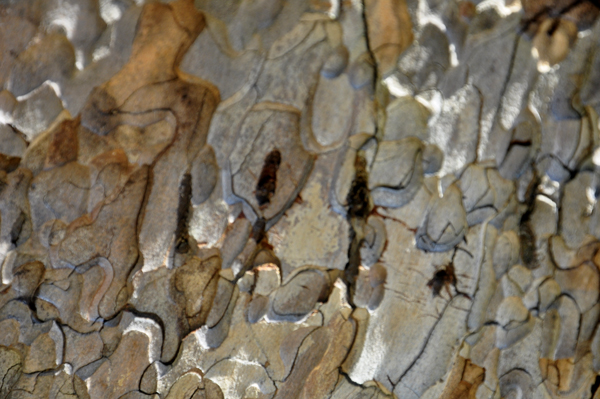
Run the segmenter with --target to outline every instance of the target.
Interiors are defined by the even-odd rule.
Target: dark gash
[[[271,199],[275,193],[277,176],[276,175],[281,162],[281,154],[279,150],[275,149],[266,156],[262,170],[257,183],[255,195],[259,206],[262,208],[269,204]]]

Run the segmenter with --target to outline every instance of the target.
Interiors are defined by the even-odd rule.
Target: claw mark
[[[530,269],[534,269],[538,267],[536,245],[536,238],[530,222],[535,206],[535,202],[537,190],[540,180],[534,168],[532,168],[534,172],[534,176],[528,188],[525,196],[527,208],[525,212],[522,216],[519,225],[519,230],[518,234],[520,245],[521,258],[525,266]]]
[[[175,234],[175,248],[177,253],[185,253],[190,250],[188,224],[189,214],[189,210],[191,199],[191,176],[189,173],[184,175],[179,190],[178,219]]]
[[[370,206],[368,183],[367,162],[363,156],[359,154],[356,158],[355,163],[355,178],[353,181],[347,197],[348,207],[348,214],[349,218],[358,218],[365,219],[371,211]]]
[[[266,236],[266,220],[263,218],[259,218],[254,224],[252,227],[251,237],[257,244],[261,242]]]
[[[442,288],[445,288],[449,296],[452,297],[449,287],[451,285],[456,286],[456,279],[454,271],[454,267],[452,263],[447,264],[440,269],[435,272],[433,277],[428,282],[426,286],[432,290],[432,296],[440,296],[440,292]]]
[[[472,299],[469,295],[465,293],[460,291],[457,287],[457,280],[453,263],[454,259],[454,255],[452,260],[446,265],[436,271],[431,279],[427,282],[427,287],[432,290],[432,297],[440,296],[440,291],[444,288],[448,294],[451,299],[453,296],[450,290],[450,285],[452,285],[456,291],[457,295],[461,295],[469,299]]]
[[[348,288],[348,302],[353,306],[353,299],[356,279],[359,273],[360,257],[360,248],[363,242],[363,238],[354,230],[354,223],[364,223],[366,219],[371,211],[371,206],[370,193],[368,187],[368,181],[367,162],[363,155],[359,153],[355,159],[355,176],[347,196],[348,210],[347,216],[350,226],[350,244],[348,252],[348,261],[344,273],[344,279]]]
[[[257,183],[255,195],[260,208],[263,209],[269,204],[271,199],[275,193],[277,176],[276,175],[281,162],[281,154],[279,150],[275,149],[266,156],[262,170]]]

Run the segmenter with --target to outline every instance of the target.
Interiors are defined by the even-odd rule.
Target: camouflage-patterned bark
[[[600,346],[600,132],[600,5],[597,1],[275,0],[182,0],[160,3],[141,0],[6,0],[0,8],[0,398],[267,398],[288,399],[397,398],[402,399],[599,398]]]

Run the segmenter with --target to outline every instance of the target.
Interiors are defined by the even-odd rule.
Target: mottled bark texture
[[[600,398],[600,130],[600,10],[598,1],[574,0],[198,0],[154,1],[136,0],[0,0],[0,398],[337,399],[401,399]]]

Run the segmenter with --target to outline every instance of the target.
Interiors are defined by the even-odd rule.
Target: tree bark
[[[425,398],[598,398],[600,362],[600,228],[599,191],[600,29],[598,2],[529,0],[498,2],[411,0],[242,0],[153,2],[122,0],[30,0],[1,4],[0,131],[0,397],[155,398]]]

